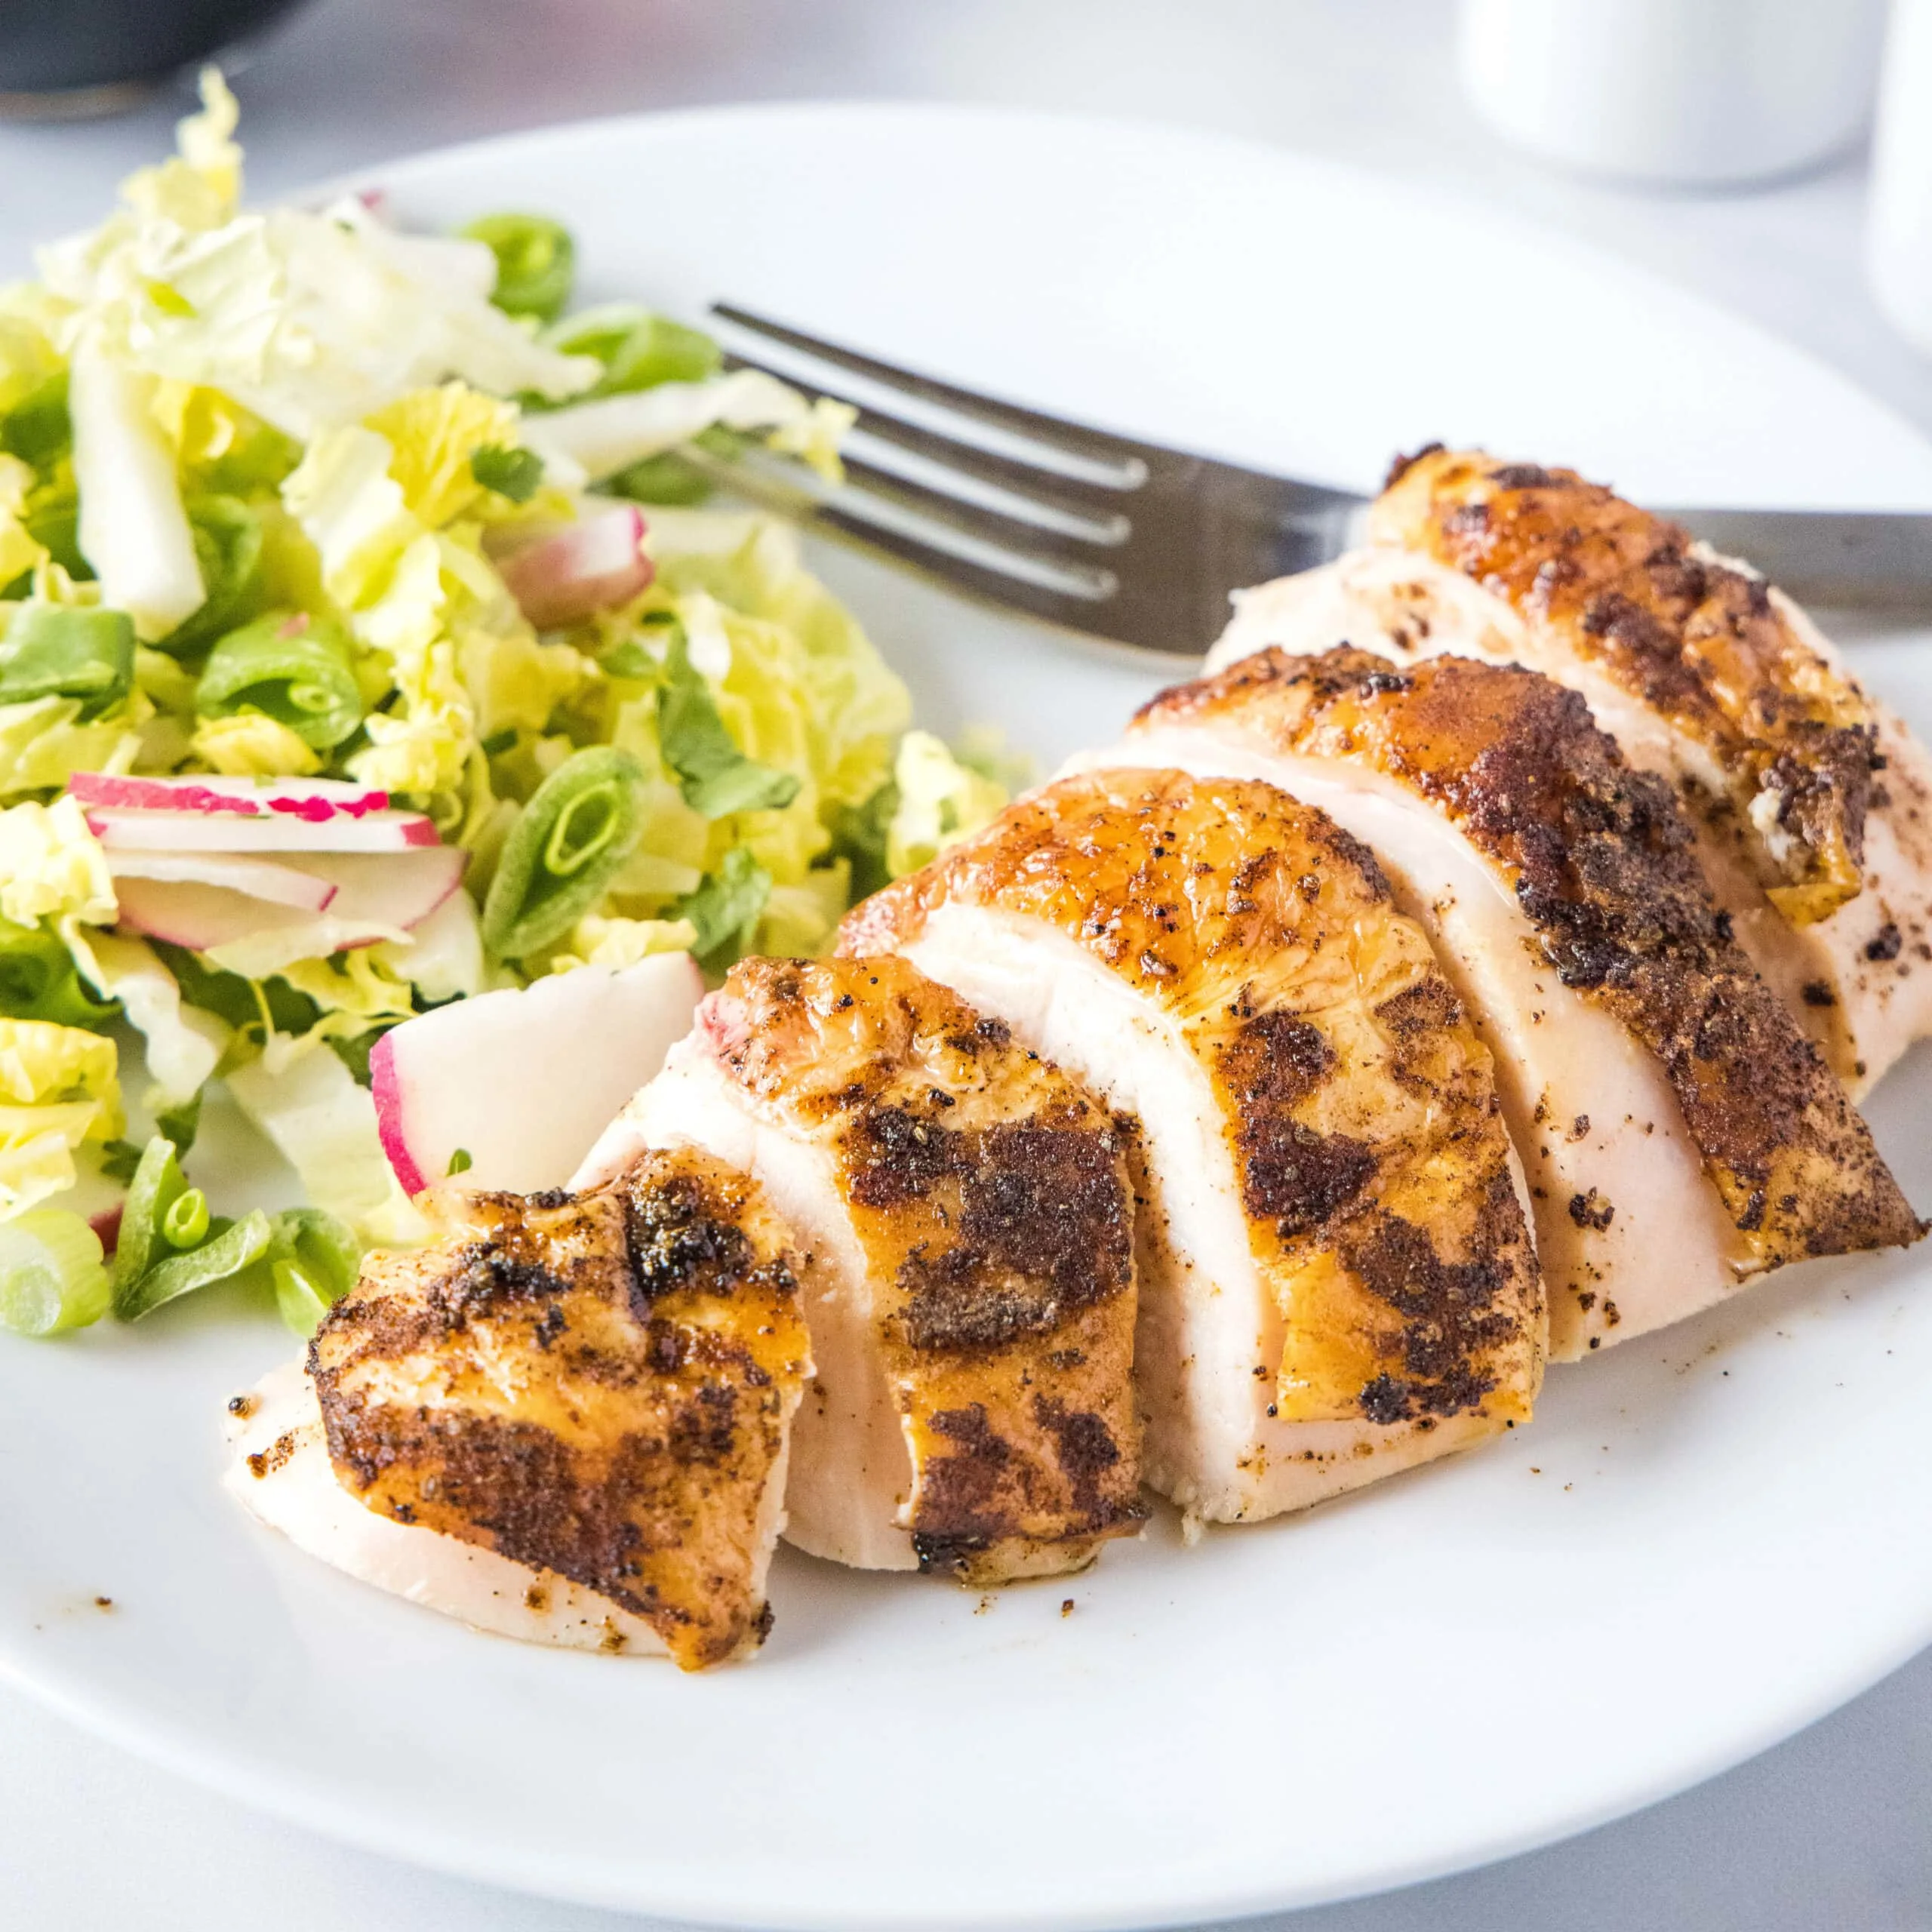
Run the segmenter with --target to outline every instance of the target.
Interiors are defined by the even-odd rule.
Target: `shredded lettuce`
[[[48,805],[29,800],[0,811],[0,916],[20,926],[69,917],[99,926],[113,924],[118,913],[105,856],[87,823],[79,804],[69,794]]]
[[[630,965],[659,953],[691,951],[698,942],[697,928],[688,919],[654,921],[603,918],[589,914],[578,921],[568,936],[567,949],[553,955],[548,964],[553,974],[588,966],[617,968]]]
[[[312,209],[245,208],[235,97],[211,69],[171,158],[131,177],[104,222],[38,251],[38,279],[0,291],[0,1219],[69,1189],[165,1183],[149,1238],[136,1214],[122,1299],[128,1314],[231,1277],[252,1281],[304,1333],[352,1278],[357,1239],[413,1240],[422,1229],[382,1157],[366,1081],[371,1044],[417,1011],[536,976],[688,950],[714,974],[745,951],[822,951],[854,895],[980,821],[1000,798],[998,775],[908,730],[909,697],[849,612],[808,572],[796,531],[766,516],[686,508],[763,451],[835,477],[852,411],[724,361],[708,334],[631,304],[568,311],[577,245],[546,217],[500,214],[454,237],[403,235],[361,198]],[[280,916],[198,955],[118,929],[113,876],[69,783],[82,772],[353,780],[420,811],[469,857],[463,886],[416,928],[378,935],[323,912]],[[208,1083],[218,1081],[299,1171],[310,1208],[229,1223],[179,1173]],[[509,560],[613,509],[613,494],[650,503],[641,554],[602,569],[592,545],[550,546],[564,595]],[[129,1026],[142,1038],[155,1143],[125,1142],[113,1039]],[[58,1226],[42,1244],[81,1286],[36,1300],[23,1321],[78,1320],[93,1278]]]
[[[144,940],[115,934],[85,933],[70,921],[66,928],[69,946],[82,975],[104,1000],[118,1002],[130,1023],[144,1037],[146,1069],[153,1084],[149,1103],[162,1109],[180,1106],[194,1100],[222,1060],[232,1040],[232,1029],[217,1016],[185,1004],[179,982]]]
[[[1007,802],[1004,789],[957,759],[940,739],[924,731],[909,731],[900,744],[893,773],[897,801],[887,829],[886,863],[894,877],[923,866],[948,844],[989,823]]]
[[[79,498],[78,546],[99,580],[105,601],[130,615],[143,638],[164,638],[202,606],[207,593],[172,451],[152,412],[153,379],[115,357],[91,333],[75,343],[71,365],[69,404],[72,420],[74,478]]]
[[[809,400],[794,388],[760,371],[740,370],[699,382],[669,382],[633,392],[606,395],[531,417],[525,427],[526,441],[540,454],[575,466],[593,481],[687,445],[712,427],[745,432],[762,431],[773,448],[804,458],[830,481],[840,479],[838,448],[857,414],[850,406],[824,398]]]
[[[395,1180],[380,1146],[374,1101],[325,1043],[272,1035],[260,1057],[227,1075],[229,1089],[248,1117],[296,1169],[310,1204],[339,1218],[370,1241],[406,1244],[422,1237],[423,1223]]]
[[[141,748],[142,737],[118,717],[84,722],[82,702],[76,699],[48,697],[20,703],[0,705],[0,798],[27,793],[58,790],[78,771],[124,772],[132,768]]]
[[[38,1020],[0,1019],[0,1220],[6,1220],[73,1186],[77,1178],[73,1155],[85,1142],[106,1143],[119,1134],[122,1123],[115,1042],[92,1031]]]

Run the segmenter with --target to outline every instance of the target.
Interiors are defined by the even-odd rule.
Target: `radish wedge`
[[[116,881],[135,879],[220,887],[265,902],[313,913],[327,909],[337,889],[332,881],[270,861],[221,852],[204,853],[109,850],[106,853],[109,872]]]
[[[303,852],[393,853],[437,847],[441,842],[433,822],[421,814],[386,811],[362,817],[341,816],[318,821],[290,817],[258,817],[90,808],[85,812],[90,828],[107,851],[291,854]]]
[[[68,788],[85,808],[266,817],[288,817],[315,823],[341,817],[358,818],[386,810],[390,803],[388,792],[340,780],[290,779],[269,782],[203,775],[190,777],[160,777],[78,771],[72,775]]]
[[[540,629],[571,623],[623,604],[648,587],[654,568],[641,548],[647,526],[634,506],[623,504],[594,514],[553,534],[512,552],[500,562],[500,574],[525,617]]]
[[[437,1008],[384,1033],[370,1055],[371,1081],[383,1146],[402,1187],[413,1195],[457,1172],[463,1186],[527,1191],[563,1185],[635,1089],[656,1075],[670,1048],[688,1032],[703,989],[701,974],[688,953],[659,954],[623,968],[583,968],[541,980],[528,989],[495,992]]]

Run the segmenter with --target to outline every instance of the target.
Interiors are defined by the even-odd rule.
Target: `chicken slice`
[[[1867,1091],[1932,1020],[1932,762],[1899,720],[1865,696],[1806,614],[1746,567],[1715,556],[1672,526],[1564,472],[1432,451],[1399,469],[1371,515],[1372,544],[1326,568],[1239,594],[1235,617],[1208,659],[1211,672],[1266,645],[1317,653],[1344,640],[1404,663],[1442,651],[1531,666],[1580,691],[1633,764],[1669,779],[1690,812],[1706,876],[1746,949],[1855,1095]]]
[[[943,1570],[975,1585],[1081,1567],[1108,1538],[1138,1530],[1140,1458],[1132,1385],[1135,1303],[1131,1202],[1123,1134],[1078,1084],[899,959],[745,961],[703,1005],[694,1030],[594,1149],[580,1178],[599,1179],[645,1148],[694,1143],[757,1176],[809,1250],[804,1275],[817,1376],[798,1422],[787,1503],[787,1538],[811,1553],[864,1567]]]
[[[587,1606],[621,1636],[643,1629],[684,1669],[697,1669],[757,1646],[770,1625],[764,1580],[780,1521],[791,1423],[811,1369],[792,1241],[752,1182],[697,1153],[638,1155],[595,1193],[518,1195],[442,1189],[418,1200],[435,1215],[438,1238],[419,1251],[371,1255],[356,1291],[323,1321],[307,1358],[328,1457],[342,1492],[392,1524],[481,1547],[519,1573],[550,1572],[575,1586],[564,1621]],[[411,1567],[398,1543],[346,1528],[309,1500],[281,1521],[319,1555],[392,1586]],[[506,1622],[467,1592],[500,1586],[500,1565],[463,1571],[424,1548],[414,1561],[433,1579],[422,1591],[491,1628]],[[286,1449],[263,1452],[265,1463],[295,1459],[312,1490],[315,1465],[300,1417]]]
[[[230,1402],[228,1435],[232,1451],[223,1485],[260,1521],[306,1552],[361,1580],[494,1634],[612,1654],[664,1656],[666,1647],[652,1625],[614,1601],[546,1568],[525,1564],[434,1529],[405,1524],[364,1506],[337,1479],[331,1464],[314,1384],[300,1358],[273,1370],[254,1390]]]
[[[1261,780],[1323,810],[1377,852],[1403,905],[1430,931],[1446,971],[1496,1053],[1506,1118],[1529,1177],[1555,1357],[1565,1359],[1677,1320],[1721,1297],[1748,1276],[1792,1260],[1916,1240],[1921,1229],[1840,1085],[1727,932],[1690,852],[1692,833],[1666,783],[1629,768],[1577,694],[1531,671],[1441,657],[1399,672],[1370,653],[1342,648],[1312,658],[1270,649],[1153,700],[1121,741],[1081,764],[1183,769],[1207,779]]]
[[[1011,808],[992,826],[854,910],[841,944],[858,955],[895,949],[1134,1116],[1141,1317],[1136,1349],[1149,1481],[1198,1518],[1254,1519],[1306,1504],[1475,1441],[1527,1418],[1541,1377],[1544,1300],[1488,1058],[1418,925],[1398,912],[1373,857],[1331,820],[1268,786],[1161,774],[1095,774],[1062,780]]]

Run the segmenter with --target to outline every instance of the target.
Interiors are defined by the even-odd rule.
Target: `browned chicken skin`
[[[841,944],[857,954],[897,948],[1139,1114],[1143,1315],[1137,1364],[1148,1414],[1150,1479],[1201,1515],[1237,1518],[1294,1506],[1527,1417],[1541,1370],[1544,1311],[1485,1052],[1416,925],[1396,912],[1374,858],[1330,820],[1268,787],[1158,774],[1087,775],[1052,785],[851,915]]]
[[[789,1426],[811,1367],[794,1251],[753,1183],[700,1154],[643,1155],[595,1194],[521,1195],[443,1190],[425,1198],[441,1223],[438,1238],[419,1251],[369,1256],[358,1290],[327,1316],[309,1351],[331,1460],[343,1487],[377,1513],[466,1540],[586,1586],[648,1623],[682,1668],[713,1664],[761,1641],[769,1622],[763,1577],[776,1533]]]
[[[1861,891],[1865,826],[1877,737],[1875,716],[1857,685],[1810,645],[1760,577],[1697,553],[1687,532],[1569,472],[1437,448],[1399,464],[1371,515],[1373,538],[1432,556],[1481,583],[1535,623],[1561,632],[1568,648],[1705,748],[1725,779],[1730,805],[1761,833],[1753,841],[1767,894],[1786,917],[1800,924],[1823,918]]]
[[[1610,1011],[1665,1072],[1697,1152],[1758,1267],[1916,1240],[1921,1229],[1842,1089],[1731,936],[1697,866],[1692,831],[1664,780],[1630,769],[1577,693],[1523,669],[1441,656],[1399,672],[1370,653],[1342,648],[1312,658],[1273,649],[1239,660],[1217,676],[1174,688],[1143,709],[1130,739],[1201,728],[1230,745],[1342,768],[1357,764],[1386,777],[1449,820],[1497,870],[1557,979]]]
[[[1123,1134],[1078,1084],[901,961],[742,961],[701,1009],[697,1029],[589,1157],[593,1174],[640,1145],[688,1137],[761,1176],[811,1252],[806,1274],[819,1375],[797,1424],[786,1534],[807,1549],[849,1562],[941,1569],[974,1584],[1075,1569],[1143,1518],[1131,1371],[1135,1308],[1132,1204]]]

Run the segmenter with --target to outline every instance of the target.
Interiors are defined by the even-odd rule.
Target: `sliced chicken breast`
[[[308,1553],[357,1579],[485,1631],[525,1640],[629,1655],[663,1657],[669,1653],[655,1627],[614,1600],[543,1567],[531,1565],[420,1524],[411,1525],[365,1507],[338,1480],[331,1463],[315,1386],[300,1358],[275,1369],[254,1390],[230,1402],[228,1435],[231,1453],[223,1484],[257,1518]]]
[[[811,1553],[864,1567],[941,1570],[976,1585],[1077,1569],[1143,1520],[1132,1377],[1136,1297],[1126,1140],[1108,1112],[1072,1078],[899,959],[824,961],[746,960],[702,1006],[695,1029],[592,1152],[580,1179],[598,1181],[648,1148],[694,1144],[758,1177],[808,1251],[804,1272],[817,1375],[798,1420],[787,1501],[787,1538]]]
[[[1746,949],[1856,1095],[1868,1089],[1914,1039],[1932,1029],[1932,761],[1900,722],[1863,693],[1805,614],[1746,566],[1714,555],[1678,528],[1565,472],[1434,450],[1399,467],[1371,515],[1371,545],[1327,567],[1240,594],[1235,620],[1208,659],[1210,671],[1270,645],[1306,654],[1346,641],[1406,663],[1442,651],[1533,667],[1580,692],[1632,764],[1669,778],[1690,813],[1706,877]]]
[[[491,1627],[571,1641],[583,1618],[625,1640],[646,1629],[681,1667],[695,1669],[757,1646],[769,1627],[764,1575],[779,1529],[791,1423],[811,1369],[792,1241],[750,1180],[690,1150],[637,1156],[594,1194],[513,1195],[440,1189],[417,1201],[434,1216],[438,1237],[422,1250],[368,1257],[357,1291],[331,1310],[309,1347],[308,1361],[329,1465],[344,1496],[389,1523],[478,1546],[501,1561],[462,1567],[441,1550],[380,1537],[322,1498],[304,1398],[290,1394],[299,1415],[260,1456],[284,1478],[266,1507],[237,1478],[245,1500],[325,1558]],[[511,1574],[531,1573],[523,1598],[534,1622],[503,1616],[500,1593]],[[547,1572],[576,1587],[542,1614]]]
[[[1546,1343],[1543,1293],[1486,1051],[1416,923],[1399,914],[1374,859],[1325,816],[1259,783],[1198,781],[1180,773],[1098,774],[1063,780],[1011,808],[992,826],[854,910],[841,945],[859,955],[892,949],[1085,1079],[1134,1121],[1141,1315],[1136,1349],[1149,1481],[1198,1518],[1254,1519],[1309,1503],[1481,1439],[1530,1416]]]
[[[1665,781],[1630,769],[1577,694],[1531,671],[1438,657],[1399,672],[1371,654],[1344,648],[1309,658],[1270,648],[1145,706],[1121,743],[1078,761],[1111,769],[1134,764],[1274,784],[1325,811],[1376,852],[1404,907],[1432,934],[1443,967],[1495,1051],[1506,1119],[1529,1177],[1555,1355],[1566,1359],[1688,1315],[1758,1272],[1794,1260],[1915,1240],[1921,1229],[1838,1083],[1732,938],[1691,854],[1692,833]]]

